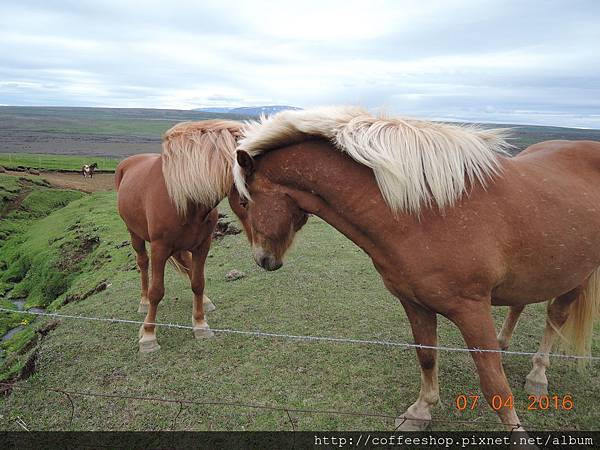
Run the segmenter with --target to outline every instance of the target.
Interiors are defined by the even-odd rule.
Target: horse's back
[[[116,189],[119,190],[121,184],[125,173],[133,173],[133,175],[149,171],[153,164],[155,164],[160,158],[160,154],[138,154],[129,157],[120,162],[117,167],[115,173],[115,177]]]
[[[488,199],[496,203],[508,233],[503,235],[509,270],[496,293],[497,297],[507,299],[514,295],[543,299],[552,298],[576,287],[600,264],[600,143],[589,141],[548,141],[531,146],[518,156],[505,160],[503,176],[498,182],[490,186]]]
[[[561,160],[564,162],[570,160],[574,162],[583,162],[589,165],[589,162],[600,161],[600,142],[585,140],[576,141],[564,140],[553,140],[537,143],[528,147],[516,156],[514,160],[528,159],[530,158],[535,159],[540,158]]]
[[[115,179],[117,191],[117,198],[118,212],[130,230],[149,241],[148,212],[147,204],[148,196],[156,198],[155,191],[165,190],[161,169],[161,157],[157,154],[140,154],[126,158],[117,166]]]
[[[511,160],[512,165],[524,174],[534,179],[540,177],[546,182],[551,181],[558,185],[564,184],[572,186],[577,185],[581,186],[586,185],[590,186],[592,192],[596,192],[600,184],[600,142],[592,141],[577,141],[556,140],[542,142],[529,147]]]

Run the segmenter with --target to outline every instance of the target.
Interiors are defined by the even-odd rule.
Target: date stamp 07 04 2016
[[[536,410],[540,411],[557,410],[563,410],[568,411],[574,409],[574,400],[572,395],[568,394],[563,396],[555,395],[545,395],[539,396],[529,395],[527,410]],[[455,404],[456,408],[460,411],[471,410],[475,410],[479,403],[480,395],[469,395],[461,394],[456,397]],[[500,395],[494,395],[491,399],[491,407],[496,411],[503,409],[514,409],[514,399],[512,395],[505,398]]]

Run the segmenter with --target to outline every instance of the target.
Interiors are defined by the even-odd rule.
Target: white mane
[[[320,137],[328,140],[356,161],[372,169],[383,197],[394,212],[418,213],[423,205],[430,206],[434,203],[440,208],[453,205],[467,189],[468,183],[478,182],[485,186],[488,179],[500,172],[498,154],[504,154],[510,145],[504,140],[508,135],[506,130],[492,129],[400,118],[377,117],[359,107],[326,107],[309,110],[284,111],[267,118],[263,117],[257,122],[248,123],[237,148],[255,156],[270,150],[301,142],[314,137]],[[242,170],[236,162],[234,168],[234,180],[238,191],[246,198],[250,198]]]

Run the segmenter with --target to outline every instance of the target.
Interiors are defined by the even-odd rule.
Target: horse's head
[[[95,169],[99,166],[98,165],[95,161],[94,163],[92,163],[89,167],[93,169]]]
[[[306,223],[308,216],[289,195],[283,187],[271,182],[264,174],[255,172],[254,160],[245,151],[237,151],[237,161],[244,173],[251,201],[240,199],[240,207],[244,209],[248,224],[245,228],[252,245],[254,258],[257,264],[268,271],[278,270],[282,265],[283,255],[290,246],[296,233]]]

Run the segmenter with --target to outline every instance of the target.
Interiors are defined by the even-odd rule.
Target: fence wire
[[[404,417],[400,418],[398,414],[383,413],[366,411],[350,411],[331,409],[298,408],[286,406],[258,404],[217,399],[203,400],[194,400],[163,397],[135,395],[128,393],[109,393],[85,391],[76,391],[53,387],[49,387],[44,390],[62,395],[69,401],[70,411],[69,423],[67,428],[71,428],[75,417],[76,409],[73,397],[87,397],[139,401],[175,404],[180,405],[172,421],[170,430],[174,430],[185,405],[226,407],[240,409],[251,409],[284,413],[290,423],[291,431],[296,431],[297,420],[292,415],[313,415],[346,416],[368,418],[376,418],[393,421],[399,419],[399,424],[394,428],[395,432],[408,421],[434,423],[472,425],[491,425],[496,427],[503,426],[500,422],[479,420],[442,419],[434,418],[428,420],[408,418]],[[5,386],[5,392],[13,389],[28,390],[28,387],[9,383],[0,383],[0,386]],[[514,430],[528,425],[520,424],[506,424]]]
[[[435,346],[412,343],[371,339],[359,339],[342,337],[299,335],[259,331],[211,328],[214,333],[245,335],[250,336],[305,341],[317,341],[352,344],[372,345],[421,349],[432,349],[450,352],[489,353],[499,353],[505,355],[532,356],[538,354],[555,358],[596,361],[600,360],[600,356],[586,355],[574,355],[558,353],[544,353],[496,349],[486,349],[444,346]],[[41,312],[25,311],[0,307],[0,311],[4,312],[35,315],[56,318],[138,325],[144,325],[144,321],[115,318],[100,317]],[[189,330],[193,330],[194,326],[172,323],[145,323],[159,327]]]

